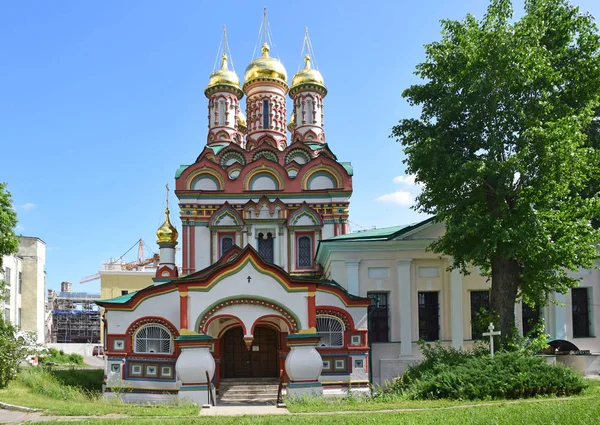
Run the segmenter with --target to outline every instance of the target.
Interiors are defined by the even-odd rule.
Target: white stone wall
[[[14,326],[19,326],[18,317],[18,313],[21,306],[21,295],[18,290],[18,281],[19,273],[22,272],[22,259],[15,255],[2,257],[2,266],[4,270],[10,269],[10,281],[8,281],[7,276],[0,271],[0,280],[4,280],[7,285],[6,289],[9,295],[8,299],[0,302],[0,313],[6,318],[6,309],[8,309],[8,318]]]
[[[45,335],[45,278],[46,244],[38,238],[32,237],[21,237],[19,245],[19,256],[22,257],[22,283],[21,306],[21,328],[25,331],[32,331],[36,332],[38,342],[43,344]]]

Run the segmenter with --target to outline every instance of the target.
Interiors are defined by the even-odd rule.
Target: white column
[[[350,294],[358,296],[359,294],[359,267],[360,259],[346,259],[347,272],[348,280],[347,279],[348,284],[347,289]]]
[[[411,259],[399,259],[397,262],[397,268],[399,291],[400,325],[400,335],[401,345],[400,356],[412,356],[412,329],[411,294],[411,275],[410,271]]]
[[[554,293],[554,300],[564,305],[558,305],[554,304],[554,312],[555,310],[554,319],[554,323],[555,327],[554,338],[559,339],[566,339],[567,335],[566,322],[566,294]]]
[[[462,349],[464,337],[464,327],[463,320],[464,322],[463,307],[463,294],[462,275],[459,269],[453,269],[450,274],[451,307],[451,330],[452,346],[457,349]]]

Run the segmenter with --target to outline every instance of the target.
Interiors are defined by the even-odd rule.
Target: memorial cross
[[[494,358],[494,341],[493,337],[501,334],[501,331],[494,331],[494,327],[493,323],[490,323],[488,328],[489,332],[486,332],[482,333],[482,336],[489,336],[490,338],[490,350],[491,358]]]

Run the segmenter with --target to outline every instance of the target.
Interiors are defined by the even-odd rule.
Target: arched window
[[[258,234],[258,253],[265,261],[270,262],[274,262],[274,242],[272,233],[268,232],[270,233],[265,234],[261,233]]]
[[[270,115],[269,100],[265,99],[263,102],[263,129],[269,129],[270,127]]]
[[[157,353],[170,354],[171,352],[172,340],[170,332],[166,328],[161,325],[155,324],[150,324],[144,326],[137,331],[135,335],[134,350],[137,353]]]
[[[234,241],[232,236],[222,236],[220,242],[220,256],[222,256],[232,249],[233,245],[234,245]]]
[[[345,328],[343,322],[338,318],[334,316],[324,315],[317,315],[316,322],[317,320],[316,326],[317,332],[320,337],[319,346],[324,347],[344,347],[344,332]]]
[[[298,267],[304,268],[308,268],[312,267],[313,254],[312,253],[312,239],[308,236],[300,236],[298,239],[297,249],[297,253]]]
[[[226,103],[224,99],[220,99],[218,102],[218,121],[220,126],[224,126],[225,125],[226,111]]]
[[[313,106],[313,102],[312,99],[307,99],[306,102],[306,113],[305,115],[307,124],[313,124],[314,122]]]

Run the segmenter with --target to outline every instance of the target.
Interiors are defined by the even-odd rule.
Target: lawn
[[[226,425],[266,424],[299,424],[314,425],[354,424],[358,425],[369,424],[404,424],[419,425],[436,424],[451,425],[455,424],[466,425],[484,424],[489,425],[596,425],[600,416],[600,404],[596,398],[576,398],[566,401],[549,401],[537,400],[525,402],[468,408],[452,408],[432,410],[415,410],[411,411],[378,413],[370,412],[350,414],[301,415],[273,416],[218,417],[176,418],[142,418],[120,419],[83,420],[77,424],[113,424],[117,425],[158,424],[203,424]]]
[[[124,403],[118,400],[112,401],[104,400],[100,394],[103,370],[48,371],[41,368],[26,368],[5,388],[0,390],[0,401],[10,404],[40,409],[46,414],[66,416],[83,416],[117,414],[136,416],[197,416],[199,408],[193,404],[171,405],[134,405]]]

